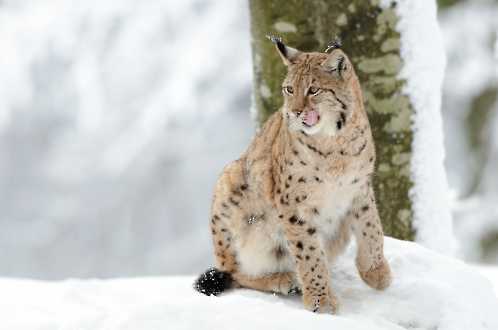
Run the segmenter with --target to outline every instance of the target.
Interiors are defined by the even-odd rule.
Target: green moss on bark
[[[412,134],[410,127],[410,117],[413,112],[409,99],[401,93],[404,82],[397,78],[402,62],[399,53],[399,35],[395,29],[397,18],[394,8],[380,8],[377,1],[353,0],[330,1],[324,0],[250,0],[251,25],[254,72],[254,97],[259,122],[262,123],[283,104],[280,88],[286,70],[272,44],[264,37],[268,34],[276,34],[281,36],[288,45],[304,51],[323,51],[329,42],[337,36],[343,41],[343,48],[350,55],[361,83],[376,145],[378,170],[374,179],[374,183],[380,215],[386,233],[397,238],[412,240],[415,234],[411,224],[413,215],[409,193],[411,186],[409,165],[411,152]]]

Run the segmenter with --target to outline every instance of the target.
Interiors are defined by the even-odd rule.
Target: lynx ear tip
[[[268,39],[273,43],[275,44],[282,43],[282,38],[278,36],[271,34],[267,34],[266,37]]]
[[[335,37],[335,39],[327,45],[327,48],[325,50],[326,53],[330,51],[335,49],[339,49],[342,48],[342,42],[340,38],[339,37]]]

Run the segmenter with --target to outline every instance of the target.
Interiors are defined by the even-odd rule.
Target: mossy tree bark
[[[337,36],[342,40],[343,48],[352,60],[361,83],[377,150],[377,168],[374,183],[381,218],[386,234],[400,239],[413,240],[414,232],[412,225],[413,212],[409,192],[412,185],[410,178],[410,167],[412,135],[410,119],[413,109],[408,98],[401,91],[405,82],[397,78],[403,63],[399,54],[400,34],[394,29],[398,19],[395,9],[395,1],[390,8],[380,7],[379,1],[357,0],[249,0],[250,8],[254,74],[254,100],[259,122],[262,123],[282,105],[281,84],[286,70],[272,44],[266,38],[266,34],[275,34],[283,37],[284,42],[290,46],[305,51],[323,51],[329,42]]]

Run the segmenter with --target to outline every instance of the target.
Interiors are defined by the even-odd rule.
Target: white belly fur
[[[275,230],[275,224],[255,224],[248,235],[238,242],[237,247],[237,257],[242,273],[252,276],[260,276],[266,274],[278,272],[285,272],[292,271],[294,264],[288,253],[281,258],[276,259],[275,248],[280,245],[287,251],[287,243],[282,230]]]

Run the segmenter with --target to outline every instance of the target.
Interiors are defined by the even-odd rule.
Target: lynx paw
[[[367,284],[371,287],[378,290],[382,290],[386,288],[390,285],[392,279],[391,275],[391,271],[388,262],[384,258],[381,264],[375,265],[366,271],[359,270],[360,275],[363,280]]]
[[[293,295],[300,294],[301,290],[297,281],[293,273],[283,273],[280,277],[277,290],[274,290],[278,293],[280,293],[286,295]]]
[[[305,308],[313,312],[318,313],[322,313],[335,314],[338,307],[338,303],[336,297],[331,294],[322,296],[304,295],[303,297],[303,301]]]

